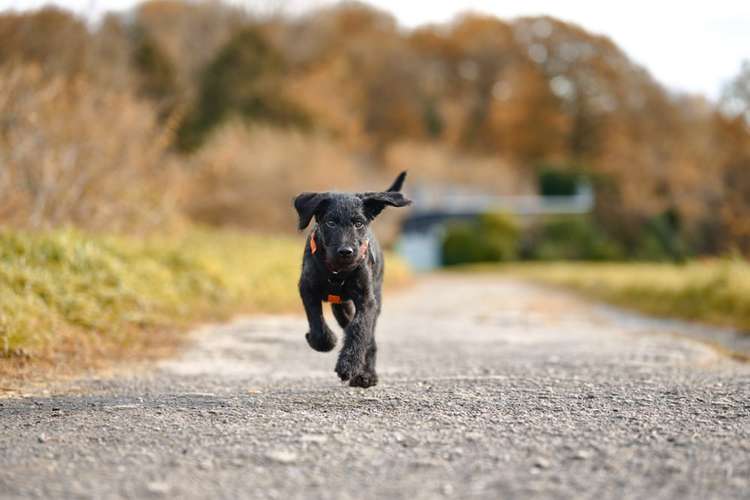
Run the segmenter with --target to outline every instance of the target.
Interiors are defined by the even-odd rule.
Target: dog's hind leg
[[[371,293],[354,298],[355,308],[355,315],[345,329],[344,344],[340,352],[335,371],[343,382],[353,380],[364,371],[367,351],[373,336],[375,301]]]
[[[350,386],[362,387],[365,388],[373,386],[378,383],[378,377],[376,371],[377,346],[375,338],[375,328],[381,311],[382,299],[381,285],[377,283],[374,289],[375,302],[376,306],[372,326],[372,334],[370,335],[365,356],[365,364],[362,372],[353,376],[350,381]]]
[[[355,301],[356,309],[355,315],[352,321],[345,330],[345,341],[336,368],[336,372],[343,381],[349,380],[349,386],[366,388],[377,384],[378,378],[375,369],[377,347],[374,336],[374,332],[380,308],[374,297],[379,297],[379,290],[376,289],[376,293],[369,299],[361,300],[361,304]]]
[[[331,304],[331,308],[335,318],[338,323],[342,328],[346,328],[352,320],[354,316],[355,312],[355,308],[353,302],[348,301],[338,304]]]

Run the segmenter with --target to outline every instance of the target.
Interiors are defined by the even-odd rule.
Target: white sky
[[[576,23],[593,32],[608,35],[635,61],[644,66],[660,81],[674,90],[703,94],[713,99],[717,98],[724,83],[738,72],[742,59],[750,59],[750,0],[635,0],[615,2],[583,0],[433,0],[429,1],[407,0],[371,0],[367,2],[395,14],[402,26],[411,27],[426,23],[444,22],[465,11],[490,13],[506,19],[521,16],[545,14]],[[139,2],[135,0],[0,0],[0,9],[20,9],[35,8],[51,3],[64,6],[96,19],[103,11],[126,9]],[[315,6],[331,4],[336,0],[231,0],[235,3],[266,11],[284,10],[290,13],[299,13]]]

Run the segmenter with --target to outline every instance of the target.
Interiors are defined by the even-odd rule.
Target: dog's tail
[[[401,190],[407,174],[407,172],[403,170],[397,177],[391,186],[387,190],[386,192],[398,192]]]

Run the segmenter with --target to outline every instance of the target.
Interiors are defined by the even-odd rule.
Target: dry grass
[[[186,198],[186,211],[190,217],[202,223],[246,227],[265,230],[294,230],[296,218],[292,205],[293,197],[304,191],[352,190],[360,180],[361,168],[339,146],[322,136],[304,134],[298,131],[276,129],[258,126],[250,128],[238,122],[233,122],[218,129],[198,152],[190,158],[190,170],[194,172],[190,192]]]
[[[181,338],[177,333],[197,321],[221,318],[240,312],[300,311],[296,287],[303,243],[302,237],[273,237],[226,231],[192,229],[178,236],[153,236],[146,239],[91,235],[72,230],[37,233],[6,231],[0,232],[0,386],[28,377],[46,377],[100,367],[112,361],[148,359],[171,351]],[[388,286],[404,285],[410,280],[409,270],[396,258],[389,256]]]
[[[469,185],[475,189],[479,186],[495,195],[507,195],[536,192],[535,177],[497,156],[482,156],[459,151],[450,147],[436,143],[412,141],[400,141],[391,145],[385,155],[385,164],[392,175],[403,170],[410,170],[411,182],[432,185],[454,186]]]
[[[589,296],[652,314],[688,319],[737,328],[741,331],[750,333],[750,263],[739,259],[720,260],[695,261],[682,265],[647,263],[564,263],[519,265],[510,267],[511,272],[542,282],[572,288]]]
[[[260,126],[249,127],[237,121],[219,128],[201,149],[188,159],[187,171],[191,173],[187,178],[184,211],[192,219],[204,224],[277,232],[294,232],[297,223],[291,200],[298,194],[307,191],[372,191],[386,188],[397,175],[369,168],[358,160],[339,143],[324,135]],[[398,235],[398,222],[405,212],[398,210],[388,210],[376,221],[375,230],[381,242],[388,248]],[[412,186],[411,172],[406,186],[407,192]]]

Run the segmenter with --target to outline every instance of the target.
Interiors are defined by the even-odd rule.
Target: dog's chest
[[[344,290],[346,282],[345,278],[339,282],[335,279],[328,278],[325,287],[323,294],[323,301],[335,304],[339,304],[347,300]]]

